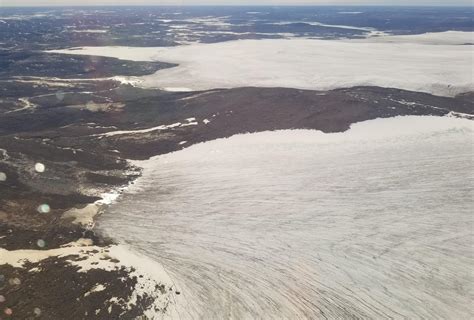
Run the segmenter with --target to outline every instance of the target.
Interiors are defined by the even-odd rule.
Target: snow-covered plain
[[[148,48],[126,47],[88,47],[51,51],[58,53],[108,56],[127,60],[146,61],[161,61],[180,64],[176,67],[159,71],[153,75],[141,77],[141,86],[167,89],[200,90],[249,86],[266,87],[285,87],[321,90],[357,86],[374,86],[389,87],[431,93],[438,95],[453,96],[460,93],[474,90],[474,85],[472,80],[474,51],[471,46],[465,44],[473,42],[473,32],[442,32],[444,33],[409,36],[388,36],[376,37],[360,40],[275,39],[259,40],[242,40],[210,44],[195,44],[172,47]]]
[[[474,292],[472,239],[474,235],[473,206],[473,122],[466,119],[443,117],[398,117],[357,123],[346,133],[328,134],[306,130],[283,131],[241,135],[196,145],[180,151],[136,163],[144,168],[143,176],[98,220],[99,229],[162,264],[181,293],[176,300],[179,319],[379,319],[468,319],[474,317],[472,306]]]
[[[374,37],[361,40],[355,40],[353,41],[368,42],[376,42],[380,43],[384,42],[403,43],[416,43],[420,44],[441,45],[459,45],[474,44],[474,32],[466,32],[448,31],[446,32],[434,32],[416,35],[394,35],[382,37]]]

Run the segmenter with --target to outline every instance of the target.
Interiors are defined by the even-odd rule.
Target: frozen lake
[[[400,117],[359,123],[346,133],[328,134],[305,130],[270,132],[242,135],[196,145],[181,151],[138,163],[144,168],[144,176],[99,220],[99,229],[163,265],[181,293],[176,296],[176,307],[181,319],[346,319],[350,318],[379,319],[389,318],[466,319],[473,317],[472,304],[474,294],[472,269],[473,261],[473,122],[465,119],[426,117]]]

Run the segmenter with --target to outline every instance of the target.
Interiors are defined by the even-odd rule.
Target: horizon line
[[[54,4],[36,5],[0,5],[0,8],[29,8],[52,7],[62,8],[75,7],[277,7],[281,6],[290,7],[462,7],[474,9],[471,5],[467,4],[307,4],[303,3],[297,4],[282,3],[280,4],[189,4],[185,5],[175,4],[96,4],[98,5],[92,4],[86,5],[80,4],[74,5],[76,4],[58,5]]]

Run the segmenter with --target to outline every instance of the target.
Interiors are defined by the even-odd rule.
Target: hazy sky
[[[114,0],[0,0],[0,6],[17,6],[72,5],[197,5],[201,4],[224,5],[277,5],[281,4],[290,5],[355,5],[465,5],[469,6],[473,4],[473,0],[292,0],[202,0]]]

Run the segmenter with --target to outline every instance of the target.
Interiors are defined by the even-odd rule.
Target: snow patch
[[[115,76],[109,79],[120,82],[122,84],[126,85],[137,86],[139,85],[141,81],[139,78],[131,76],[127,77],[123,76]]]
[[[92,135],[95,136],[103,136],[110,137],[119,135],[134,134],[140,134],[147,133],[155,131],[164,130],[175,128],[182,126],[183,126],[179,121],[178,123],[174,123],[169,125],[162,125],[150,128],[137,130],[124,130],[114,131],[98,134]]]
[[[342,11],[344,12],[339,12],[339,14],[361,14],[364,12],[358,11]]]
[[[163,90],[171,92],[189,92],[194,91],[193,89],[185,87],[167,87],[163,88]]]
[[[85,30],[70,30],[70,32],[77,33],[106,33],[110,30],[96,29],[87,29]]]
[[[90,291],[85,293],[84,296],[85,297],[90,295],[91,293],[104,291],[106,288],[103,284],[99,284],[97,285],[90,290]]]
[[[95,216],[99,213],[100,209],[100,205],[93,203],[95,204],[89,204],[83,208],[77,209],[79,208],[74,208],[67,211],[62,215],[62,219],[72,219],[72,223],[77,224],[91,228],[94,226],[94,220]]]
[[[295,24],[300,23],[302,23],[313,26],[317,26],[330,28],[345,29],[352,30],[365,31],[369,32],[371,31],[375,31],[377,30],[371,27],[359,27],[344,25],[339,25],[325,24],[320,22],[306,21],[288,21],[286,22],[279,22],[269,23],[267,24],[276,25],[283,25],[283,26]]]

